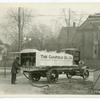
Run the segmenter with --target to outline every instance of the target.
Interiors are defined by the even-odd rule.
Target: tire
[[[88,70],[84,70],[83,73],[82,77],[84,78],[82,79],[87,79],[89,76],[89,71]]]
[[[39,81],[40,79],[40,75],[35,74],[31,73],[29,73],[29,78],[33,81]]]
[[[55,70],[50,70],[45,74],[47,75],[47,79],[49,83],[53,83],[57,82],[58,78],[58,76],[59,76],[57,71]]]

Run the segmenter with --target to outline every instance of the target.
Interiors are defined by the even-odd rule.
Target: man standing
[[[16,57],[16,58],[13,63],[12,65],[11,74],[11,84],[15,84],[17,71],[19,70],[19,65],[20,67],[19,61],[19,57]]]

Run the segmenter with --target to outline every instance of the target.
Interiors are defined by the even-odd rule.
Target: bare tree
[[[67,9],[62,9],[63,17],[65,23],[67,28],[66,29],[66,35],[67,33],[66,37],[66,41],[64,42],[61,42],[64,44],[65,42],[65,48],[66,47],[75,47],[74,43],[75,44],[74,42],[77,41],[76,36],[77,38],[76,27],[79,27],[87,16],[83,14],[80,12],[81,13],[77,12],[76,12],[70,9],[66,10]],[[64,41],[63,39],[62,41]]]
[[[17,49],[21,47],[18,47],[18,42],[21,42],[21,44],[24,36],[28,38],[31,37],[31,41],[27,41],[23,44],[22,45],[26,48],[29,47],[27,48],[34,47],[32,48],[36,47],[38,49],[45,49],[45,44],[48,40],[48,39],[54,35],[52,34],[53,32],[50,27],[51,26],[49,26],[45,24],[42,24],[38,23],[40,24],[33,23],[31,22],[35,22],[32,19],[32,17],[35,17],[39,15],[31,15],[31,12],[33,11],[22,8],[19,9],[18,7],[17,9],[13,9],[12,11],[12,9],[8,10],[7,17],[6,16],[7,20],[7,21],[4,26],[3,24],[2,27],[4,30],[3,32],[5,36],[8,40],[11,44],[12,42],[12,47],[17,50],[19,50]],[[57,23],[58,22],[54,23],[57,24]],[[19,34],[20,32],[20,36]],[[20,39],[18,38],[22,38]],[[22,40],[20,41],[18,40]],[[16,45],[16,49],[15,47]],[[57,30],[58,32],[58,29]]]
[[[18,45],[19,41],[21,43],[23,39],[23,33],[24,35],[27,29],[28,31],[28,27],[30,23],[32,18],[31,15],[31,10],[26,9],[22,8],[17,8],[13,9],[9,9],[7,14],[6,19],[7,20],[5,24],[1,25],[1,26],[3,30],[3,32],[8,41],[13,45],[17,44],[16,45],[16,50],[18,50],[19,46],[18,48],[19,44]]]
[[[29,32],[28,37],[31,37],[31,45],[34,45],[32,46],[31,47],[35,48],[34,47],[38,49],[43,49],[41,50],[46,49],[45,45],[49,39],[50,38],[52,37],[52,32],[50,27],[44,24],[36,24],[31,26],[32,28],[30,29],[33,29]],[[34,43],[35,43],[36,44],[34,44]],[[26,47],[27,47],[27,46],[26,45]]]
[[[69,8],[67,11],[64,7],[62,10],[62,11],[65,22],[67,27],[68,27],[70,23],[70,26],[72,26],[74,21],[76,24],[76,26],[80,26],[84,20],[85,19],[87,18],[87,14],[86,16],[81,10],[81,12],[77,12]]]

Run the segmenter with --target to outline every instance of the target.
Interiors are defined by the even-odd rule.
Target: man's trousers
[[[16,80],[16,73],[11,73],[11,84],[15,84]]]

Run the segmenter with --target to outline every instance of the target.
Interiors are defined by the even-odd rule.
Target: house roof
[[[82,25],[78,28],[81,29],[98,29],[96,28],[100,29],[100,13],[99,13],[92,15],[88,16],[88,18],[83,22],[85,23],[81,24]]]

